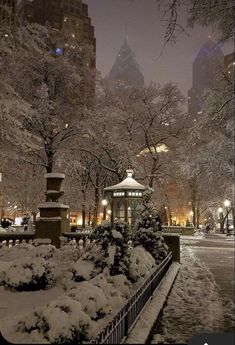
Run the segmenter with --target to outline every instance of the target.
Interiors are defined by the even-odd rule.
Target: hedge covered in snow
[[[25,257],[9,263],[0,264],[0,285],[10,289],[14,289],[19,291],[36,290],[44,289],[47,287],[54,285],[55,281],[53,271],[54,266],[51,262],[47,262],[45,259],[36,257],[32,261],[30,257]]]

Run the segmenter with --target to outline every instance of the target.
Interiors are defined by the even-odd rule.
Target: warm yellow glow
[[[77,222],[75,222],[79,225],[82,225],[82,218],[80,216],[78,219],[77,217]]]
[[[231,203],[230,202],[229,200],[225,200],[224,203],[225,207],[229,207]]]
[[[103,199],[102,201],[102,205],[105,206],[107,206],[108,203],[107,200]]]
[[[159,144],[155,146],[151,146],[150,149],[148,148],[143,149],[137,156],[138,158],[141,155],[145,155],[150,152],[155,153],[167,152],[169,151],[167,146],[164,144]]]

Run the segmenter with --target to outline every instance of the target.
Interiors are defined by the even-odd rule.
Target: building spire
[[[125,19],[125,41],[128,45],[128,38],[129,40],[128,33],[128,27]]]

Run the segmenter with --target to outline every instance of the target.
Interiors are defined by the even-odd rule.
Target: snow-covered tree
[[[69,39],[47,28],[35,24],[31,25],[27,24],[17,27],[12,33],[9,28],[7,35],[5,29],[0,31],[1,39],[0,67],[4,84],[4,92],[10,94],[7,98],[1,94],[2,112],[8,123],[14,119],[19,128],[18,137],[24,137],[20,144],[23,148],[25,161],[45,167],[48,173],[52,170],[56,153],[63,148],[68,148],[68,141],[78,134],[78,127],[83,116],[84,102],[84,78],[91,78],[83,57],[85,49],[78,41],[70,45]],[[61,46],[62,55],[56,54],[56,47]],[[67,45],[63,44],[65,40]]]
[[[189,0],[185,1],[177,0],[155,0],[159,5],[159,7],[163,14],[163,20],[167,22],[164,40],[164,48],[169,43],[175,43],[177,38],[180,33],[185,33],[189,35],[189,29],[194,27],[198,24],[202,26],[212,28],[214,33],[217,35],[217,40],[221,42],[232,42],[234,35],[234,16],[235,6],[233,0],[222,1],[206,0],[208,1],[200,0]],[[182,21],[180,14],[181,10],[186,11],[186,23]]]
[[[135,229],[132,239],[134,246],[141,246],[153,256],[157,264],[158,264],[166,257],[168,252],[168,248],[165,243],[162,234],[161,220],[157,213],[153,203],[151,200],[152,189],[148,188],[143,194],[143,202],[140,208],[139,212],[139,216],[136,222]]]

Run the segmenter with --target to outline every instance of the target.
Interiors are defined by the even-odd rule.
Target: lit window
[[[75,34],[72,34],[72,37],[75,38]]]

